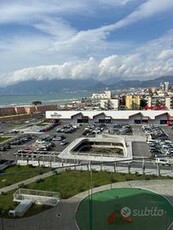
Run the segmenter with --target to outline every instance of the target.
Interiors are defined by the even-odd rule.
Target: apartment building
[[[125,105],[126,109],[131,110],[136,110],[140,109],[140,96],[138,95],[126,95],[125,98]]]
[[[157,108],[158,107],[162,107],[169,110],[172,109],[173,109],[173,96],[166,95],[162,94],[163,95],[157,95],[149,96],[145,99],[147,99],[147,104],[149,107],[153,107]]]
[[[119,99],[103,99],[101,100],[100,101],[100,108],[106,110],[118,110],[119,106]]]
[[[106,91],[105,91],[102,93],[93,93],[91,98],[94,99],[111,99],[112,97],[112,92],[108,90]]]

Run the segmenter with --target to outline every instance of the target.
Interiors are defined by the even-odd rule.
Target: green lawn
[[[112,173],[104,171],[96,172],[98,171],[93,171],[92,176],[92,185],[91,182],[91,176],[90,172],[86,171],[78,171],[68,170],[66,171],[61,173],[44,179],[35,183],[29,185],[26,187],[32,189],[45,190],[59,192],[61,197],[65,199],[70,197],[81,192],[88,190],[91,186],[94,187],[98,187],[102,185],[118,182],[124,181],[137,180],[155,178],[159,178],[155,176],[144,176],[136,174],[128,174]]]
[[[126,174],[112,173],[103,171],[99,172],[93,171],[92,174],[92,184],[91,181],[91,176],[90,172],[86,171],[78,171],[68,170],[47,178],[39,180],[32,184],[25,186],[25,188],[33,189],[59,192],[61,198],[66,199],[81,192],[85,191],[92,187],[97,187],[102,185],[109,184],[117,182],[135,180],[141,180],[158,179],[164,177],[137,175],[139,174]],[[10,174],[4,175],[0,175],[0,182],[1,186],[10,183],[14,183],[42,173],[43,173],[44,168],[34,168],[27,166],[16,167],[18,166],[7,169],[6,171]],[[12,195],[15,191],[11,192],[6,194],[0,194],[0,211],[4,210],[5,213],[3,215],[7,217],[8,215],[8,211],[17,205],[12,201]],[[44,207],[33,206],[31,210],[28,215],[32,215],[41,211],[45,209]]]
[[[0,138],[0,143],[1,143],[11,138],[12,137],[2,136]]]
[[[146,190],[134,188],[118,188],[95,193],[89,196],[82,201],[79,206],[77,212],[76,216],[78,225],[81,230],[86,230],[90,229],[95,230],[115,230],[113,229],[122,230],[127,230],[131,229],[136,230],[144,230],[149,229],[166,230],[173,220],[173,208],[171,204],[162,196],[156,194],[152,192]],[[126,211],[126,217],[125,219],[121,213],[122,209]]]
[[[18,126],[26,124],[25,121],[13,121],[9,123],[12,125]]]
[[[37,123],[36,126],[40,126],[43,127],[48,125],[50,123],[44,123],[46,122],[42,123]]]
[[[50,171],[50,169],[46,168],[39,167],[23,166],[13,166],[15,167],[10,167],[3,171],[3,173],[0,173],[0,188],[2,188],[13,184],[24,180],[44,173]]]

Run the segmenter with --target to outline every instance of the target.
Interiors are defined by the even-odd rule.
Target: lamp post
[[[160,165],[157,161],[157,175],[160,176]]]
[[[1,215],[1,229],[4,230],[4,221],[3,217],[4,213],[4,210],[2,210],[1,213],[2,217]]]
[[[142,172],[144,176],[145,173],[145,159],[143,157],[142,164]]]
[[[92,230],[92,223],[93,215],[92,217],[93,213],[92,200],[92,185],[93,187],[92,180],[92,173],[91,164],[91,160],[89,163],[89,172],[90,178],[89,176],[90,181],[89,196],[89,230]]]

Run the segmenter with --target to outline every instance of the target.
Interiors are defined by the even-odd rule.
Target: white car
[[[45,144],[47,142],[45,140],[41,140],[37,139],[35,142],[35,143],[40,144]]]
[[[57,136],[52,139],[54,141],[61,141],[65,140],[65,137],[63,136]]]

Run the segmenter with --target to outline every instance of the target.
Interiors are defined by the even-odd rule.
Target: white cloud
[[[171,31],[159,39],[156,39],[145,44],[138,49],[134,50],[133,54],[122,55],[118,56],[119,55],[113,55],[105,58],[101,61],[100,66],[100,73],[102,77],[112,76],[118,76],[125,77],[131,79],[140,79],[142,80],[154,78],[164,75],[173,75],[173,46],[172,42],[173,38],[173,31]]]
[[[66,21],[61,18],[55,18],[53,19],[48,17],[46,18],[42,18],[44,19],[40,22],[34,24],[34,27],[39,30],[48,34],[52,35],[56,41],[62,41],[67,40],[71,38],[76,34],[76,30],[69,25]]]
[[[1,15],[0,19],[0,23],[4,23],[15,22],[26,24],[29,22],[32,22],[38,19],[43,16],[48,16],[52,15],[57,14],[61,15],[71,13],[79,13],[79,12],[84,10],[84,8],[87,13],[87,9],[85,1],[83,2],[79,0],[72,1],[68,0],[64,1],[60,0],[57,1],[53,0],[24,0],[26,1],[18,0],[9,0],[4,3],[0,1],[0,11]]]
[[[78,0],[74,1],[68,0],[64,1],[60,0],[59,1],[49,0],[44,0],[33,1],[25,0],[25,2],[21,0],[9,1],[5,4],[0,2],[0,11],[1,15],[0,19],[0,23],[4,23],[15,22],[22,24],[30,24],[38,28],[48,32],[51,30],[46,26],[50,20],[53,25],[54,23],[53,28],[56,29],[55,22],[59,23],[60,20],[56,21],[56,18],[62,19],[66,14],[87,15],[92,12],[96,10],[95,8],[96,2],[99,6],[106,5],[112,6],[116,9],[120,6],[124,6],[129,3],[138,2],[137,0],[94,0]],[[108,25],[92,30],[94,33],[98,30],[106,31],[110,31],[118,29],[136,22],[140,20],[168,10],[173,9],[173,0],[160,0],[158,5],[158,0],[149,0],[144,2],[142,1],[137,10],[135,7],[134,11],[121,20],[112,24]],[[45,26],[44,23],[44,18],[49,18],[48,20],[45,20]],[[90,30],[85,32],[91,33]],[[41,19],[42,23],[39,22]],[[52,21],[50,18],[52,16]],[[56,34],[56,30],[54,33]],[[52,29],[51,32],[52,35]]]
[[[165,59],[166,60],[171,58],[173,62],[173,49],[169,49],[167,50],[163,50],[158,57],[158,59]]]
[[[173,36],[173,31],[171,31],[166,35],[160,38],[147,43],[139,48],[138,48],[131,53],[124,55],[113,55],[100,59],[95,58],[91,57],[84,60],[77,60],[65,62],[61,64],[40,66],[27,68],[10,73],[4,77],[4,74],[1,80],[1,85],[12,84],[21,81],[33,79],[37,80],[48,79],[57,79],[70,78],[74,79],[89,78],[96,78],[101,80],[105,79],[109,77],[120,77],[128,79],[138,79],[142,80],[154,78],[164,75],[169,75],[173,74],[173,46],[172,42]]]
[[[102,4],[113,7],[125,6],[128,4],[139,2],[136,0],[78,0],[74,1],[68,0],[36,0],[15,0],[8,0],[8,4],[6,1],[0,3],[0,24],[12,22],[13,23],[26,24],[43,33],[34,36],[30,35],[18,35],[5,40],[0,45],[1,53],[0,57],[1,67],[1,72],[12,71],[16,69],[23,69],[2,76],[3,84],[11,84],[23,80],[31,79],[60,78],[72,78],[97,77],[102,79],[108,76],[120,76],[128,78],[149,77],[155,77],[162,74],[168,74],[172,73],[172,48],[173,33],[168,34],[157,40],[152,41],[137,49],[134,44],[129,42],[107,41],[107,38],[111,32],[160,13],[173,9],[173,0],[167,0],[153,0],[141,1],[141,5],[124,18],[119,21],[109,25],[94,29],[84,30],[79,30],[71,26],[63,15],[76,14],[80,20],[79,14],[86,15],[94,12],[96,5]],[[123,51],[126,51],[127,55],[122,55]],[[4,76],[8,77],[5,80]],[[26,68],[30,66],[34,67]]]
[[[58,39],[53,43],[49,50],[51,52],[55,50],[60,53],[69,53],[70,56],[82,57],[85,58],[91,56],[98,56],[102,57],[111,53],[109,52],[116,53],[121,49],[122,51],[126,49],[128,52],[128,46],[134,49],[134,44],[130,43],[116,42],[106,42],[108,35],[109,37],[109,32],[114,31],[123,27],[139,21],[139,20],[154,16],[156,14],[169,10],[173,7],[173,0],[161,0],[158,5],[158,0],[148,0],[143,3],[136,9],[125,18],[113,24],[94,29],[90,30],[82,31],[78,31],[68,25],[69,26],[64,26],[64,30],[61,32],[65,34],[64,38],[68,39]],[[110,1],[100,0],[96,0],[100,3],[107,4],[117,6],[122,4],[126,4],[130,2],[135,2],[130,0],[120,1],[116,1],[108,0]],[[124,45],[124,49],[122,48]]]
[[[124,6],[128,4],[129,3],[133,2],[137,2],[139,0],[97,0],[95,1],[102,5],[113,6],[115,7],[120,6]]]
[[[148,0],[140,5],[140,6],[127,16],[121,20],[113,24],[107,25],[100,28],[98,28],[98,30],[107,31],[113,31],[140,21],[140,20],[148,18],[160,13],[173,9],[173,1],[171,0],[160,0],[158,4],[158,0]]]

